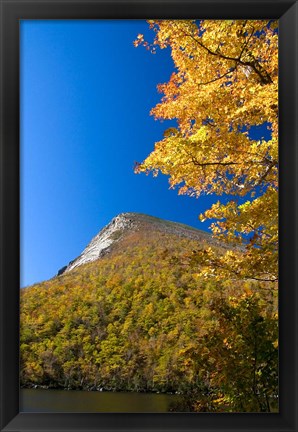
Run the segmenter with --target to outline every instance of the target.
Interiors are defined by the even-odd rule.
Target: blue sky
[[[164,130],[174,123],[156,121],[149,114],[151,108],[159,101],[161,96],[156,89],[157,84],[168,80],[174,68],[169,50],[159,50],[156,55],[152,55],[142,47],[136,48],[132,45],[138,33],[150,34],[147,23],[143,20],[125,21],[42,21],[24,20],[21,24],[21,286],[25,286],[54,276],[60,268],[79,255],[93,236],[117,214],[129,211],[140,212],[206,229],[207,225],[200,223],[197,216],[217,198],[203,197],[198,200],[187,197],[178,196],[176,191],[170,190],[167,178],[133,174],[134,162],[143,160],[152,150],[155,142],[162,139]]]
[[[136,48],[132,44],[139,32],[145,34],[145,38],[153,38],[145,20],[53,21],[21,20],[21,250],[21,287],[53,277],[60,268],[79,255],[94,235],[115,216],[122,212],[140,212],[166,219],[188,224],[201,229],[207,229],[209,223],[202,224],[197,216],[216,201],[217,197],[204,196],[198,199],[177,195],[177,191],[169,189],[167,177],[161,175],[157,177],[133,174],[134,161],[142,161],[153,149],[155,142],[163,138],[163,131],[175,123],[155,121],[149,112],[161,98],[156,89],[157,84],[168,80],[174,69],[169,50],[158,50],[156,55],[152,55],[142,47]]]

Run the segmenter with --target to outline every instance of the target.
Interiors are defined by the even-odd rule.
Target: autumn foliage
[[[259,290],[259,282],[248,282],[244,285],[238,284],[207,282],[189,267],[185,267],[184,256],[197,248],[200,242],[168,234],[148,230],[128,235],[110,255],[45,282],[21,290],[21,384],[26,387],[36,385],[68,389],[168,392],[181,393],[181,404],[173,409],[191,411],[267,411],[276,406],[277,384],[277,330],[276,301],[267,291]]]
[[[153,52],[158,48],[170,48],[175,70],[168,83],[157,86],[163,95],[162,100],[152,111],[156,119],[176,119],[177,127],[166,130],[163,139],[156,143],[153,151],[142,164],[137,165],[136,171],[156,174],[160,172],[169,176],[170,187],[178,188],[179,193],[197,197],[203,194],[210,194],[229,197],[228,202],[219,201],[201,216],[201,220],[212,219],[212,231],[221,241],[241,247],[216,258],[211,249],[209,256],[198,253],[197,260],[202,266],[200,273],[210,278],[210,272],[220,280],[226,277],[277,282],[278,276],[278,57],[277,23],[273,21],[255,20],[192,21],[162,20],[149,20],[150,28],[156,33],[152,45],[145,41],[143,35],[138,36],[135,45],[144,45]],[[257,127],[266,128],[270,138],[255,137]]]
[[[167,83],[158,85],[163,100],[151,111],[156,119],[175,119],[178,126],[167,129],[149,156],[135,168],[138,173],[167,174],[172,188],[177,188],[179,193],[197,197],[207,193],[219,196],[219,201],[201,215],[201,220],[210,219],[214,240],[205,243],[153,230],[142,230],[130,234],[109,255],[54,278],[21,291],[21,382],[22,386],[43,385],[53,388],[93,389],[164,392],[178,392],[182,397],[180,406],[174,407],[175,411],[238,412],[269,412],[277,409],[278,389],[278,98],[278,39],[276,22],[260,20],[212,21],[149,20],[155,39],[150,43],[139,34],[134,45],[142,45],[154,53],[158,48],[170,50],[175,70]]]

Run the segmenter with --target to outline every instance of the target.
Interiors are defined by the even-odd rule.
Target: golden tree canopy
[[[170,187],[178,187],[179,193],[197,197],[203,194],[231,195],[236,197],[227,204],[217,203],[202,215],[201,219],[216,219],[212,224],[213,234],[220,237],[221,241],[240,244],[239,248],[215,258],[212,251],[203,259],[207,266],[201,271],[209,277],[211,265],[217,269],[219,278],[233,274],[238,277],[269,281],[277,281],[278,201],[278,45],[277,25],[276,21],[252,20],[205,20],[201,21],[181,20],[149,20],[150,27],[156,33],[152,45],[145,41],[143,35],[138,35],[135,45],[143,45],[154,52],[158,46],[162,49],[169,46],[175,69],[169,82],[158,86],[158,90],[163,94],[162,101],[151,110],[156,119],[177,119],[177,127],[165,131],[163,140],[155,144],[154,151],[136,168],[137,172],[152,172],[156,175],[160,172],[169,176]],[[265,125],[270,131],[270,139],[253,140],[250,134],[251,127]],[[238,203],[239,196],[248,200],[243,204]]]

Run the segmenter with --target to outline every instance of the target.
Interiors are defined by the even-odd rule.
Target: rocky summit
[[[103,228],[90,242],[80,255],[58,271],[58,275],[68,272],[82,265],[99,259],[111,252],[114,246],[120,242],[130,233],[140,231],[152,232],[152,235],[158,235],[158,232],[166,233],[175,235],[179,237],[187,238],[200,241],[206,241],[210,244],[214,242],[209,233],[199,230],[187,225],[175,222],[165,220],[155,217],[139,213],[130,212],[126,213],[122,213],[113,218],[110,223]]]

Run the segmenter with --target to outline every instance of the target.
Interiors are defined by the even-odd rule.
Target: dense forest
[[[21,382],[23,386],[41,385],[54,388],[121,390],[180,393],[184,402],[176,410],[218,412],[269,412],[277,409],[278,393],[278,35],[277,22],[261,20],[148,20],[154,38],[148,42],[141,33],[133,43],[155,54],[158,49],[169,49],[174,65],[174,71],[168,82],[157,86],[163,98],[151,111],[157,120],[175,120],[176,126],[164,131],[164,135],[144,161],[136,164],[134,172],[168,176],[170,188],[177,189],[179,194],[197,198],[205,194],[219,196],[218,201],[200,215],[201,221],[210,220],[213,239],[205,243],[164,232],[145,229],[128,233],[108,255],[47,281],[21,290]]]
[[[171,392],[183,394],[185,403],[177,410],[202,411],[269,411],[276,404],[277,388],[277,325],[276,300],[268,286],[249,280],[244,285],[203,281],[189,263],[190,255],[200,246],[197,241],[148,229],[137,232],[128,233],[109,255],[45,282],[21,290],[21,384],[28,387],[38,385],[53,388]]]

